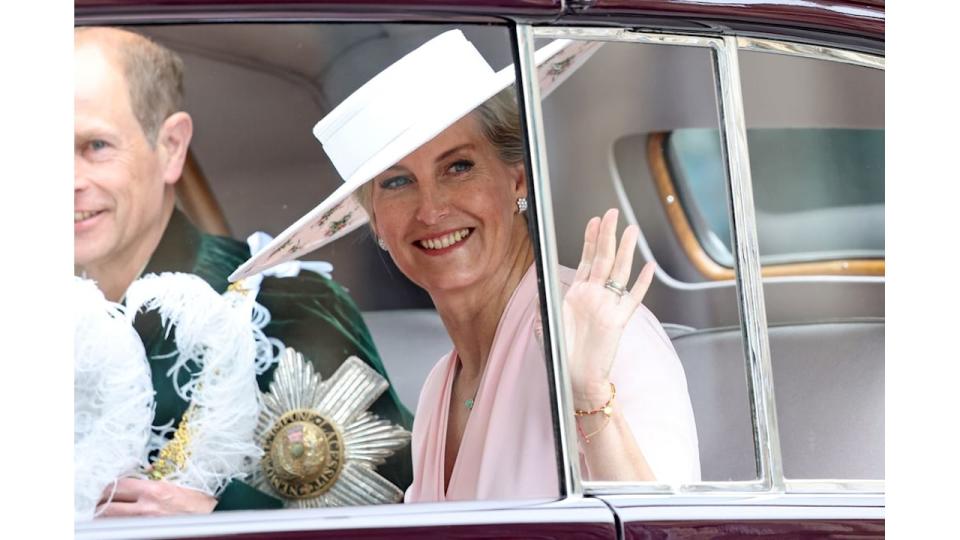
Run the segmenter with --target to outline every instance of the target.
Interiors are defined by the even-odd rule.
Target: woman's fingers
[[[618,217],[618,210],[610,209],[600,218],[594,217],[588,223],[585,230],[584,243],[580,264],[577,269],[575,280],[579,282],[587,281],[604,286],[611,280],[624,288],[628,284],[632,269],[633,257],[639,235],[639,228],[633,224],[625,228],[618,247],[616,239],[616,229]],[[651,263],[645,265],[629,293],[639,305],[651,284],[655,266]]]
[[[597,237],[601,221],[599,217],[594,217],[589,220],[585,229],[584,242],[580,263],[578,266],[575,277],[575,281],[586,281],[590,275],[592,263],[596,250]]]
[[[617,249],[616,256],[609,279],[614,281],[621,287],[626,288],[628,284],[632,269],[633,255],[639,231],[638,227],[634,225],[629,225],[625,230],[621,238],[620,244]]]
[[[616,254],[616,230],[618,214],[618,210],[614,209],[610,209],[604,215],[601,221],[597,241],[596,254],[593,259],[590,271],[589,281],[603,285],[610,277]]]
[[[651,284],[656,266],[654,262],[648,262],[643,267],[635,283],[629,293],[636,302],[638,306],[641,303]]]

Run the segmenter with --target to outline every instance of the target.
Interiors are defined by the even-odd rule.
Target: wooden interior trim
[[[189,149],[182,176],[176,184],[176,194],[180,207],[197,228],[206,233],[221,236],[232,236],[226,218],[213,193],[206,178],[191,149]]]
[[[735,278],[733,269],[719,264],[708,255],[699,242],[681,205],[675,186],[668,169],[664,152],[664,145],[667,134],[663,132],[649,134],[647,141],[647,157],[654,183],[661,203],[677,239],[688,258],[697,270],[705,277],[712,280],[727,280]]]
[[[655,186],[660,200],[672,229],[685,254],[697,270],[706,278],[712,280],[728,280],[734,278],[734,269],[718,263],[705,251],[697,238],[682,206],[672,177],[666,162],[665,143],[667,132],[658,132],[649,134],[647,141],[647,156]],[[879,276],[885,275],[885,259],[843,259],[798,263],[763,265],[761,269],[763,277],[773,277],[807,275],[856,275]]]

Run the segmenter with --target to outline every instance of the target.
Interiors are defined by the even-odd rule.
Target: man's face
[[[133,112],[125,79],[119,68],[95,44],[78,45],[75,51],[75,265],[82,268],[112,264],[133,256],[145,231],[164,226],[163,200],[165,187],[159,151],[151,147]]]

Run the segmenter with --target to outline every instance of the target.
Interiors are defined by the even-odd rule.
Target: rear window
[[[884,254],[884,129],[791,128],[785,129],[752,128],[748,130],[748,137],[761,260],[764,265],[844,259],[882,259]],[[731,237],[727,215],[723,159],[718,130],[710,128],[675,129],[667,136],[664,151],[683,209],[701,246],[720,265],[733,267]]]

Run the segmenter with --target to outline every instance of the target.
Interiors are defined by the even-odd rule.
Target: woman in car
[[[451,31],[436,37],[374,77],[316,125],[314,132],[346,183],[234,274],[237,278],[309,251],[363,223],[357,216],[368,215],[373,233],[404,274],[429,293],[455,346],[435,365],[422,388],[413,429],[414,481],[406,493],[407,502],[557,496],[559,487],[532,246],[524,213],[527,207],[523,140],[511,87],[513,67],[495,73],[461,32]],[[577,269],[560,268],[568,368],[571,377],[581,470],[585,479],[684,482],[700,480],[696,431],[684,374],[672,345],[656,318],[640,303],[654,275],[652,264],[646,265],[632,287],[628,287],[638,228],[627,227],[617,247],[617,211],[613,210],[587,223],[581,260]],[[538,52],[543,94],[559,83],[582,50],[557,41]],[[347,198],[355,192],[365,214]]]

